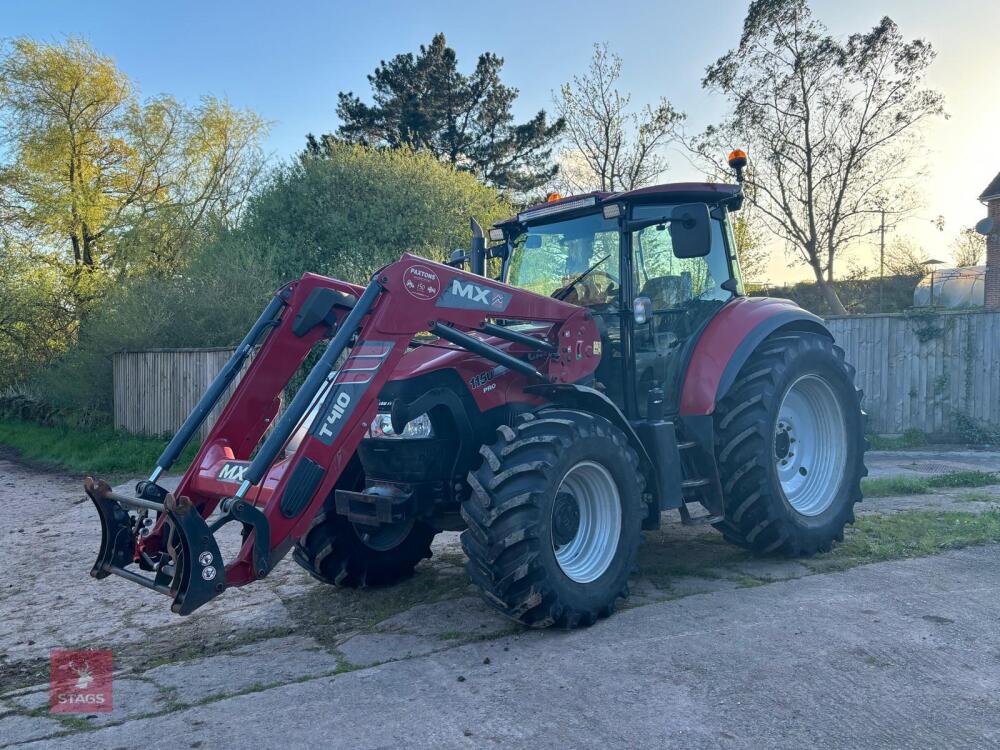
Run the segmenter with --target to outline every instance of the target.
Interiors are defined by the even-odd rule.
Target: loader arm
[[[241,586],[267,575],[308,527],[364,437],[378,405],[378,394],[392,374],[415,334],[426,331],[542,383],[574,383],[594,373],[600,358],[597,327],[586,309],[509,286],[406,253],[400,260],[380,270],[365,288],[309,273],[282,288],[162,455],[148,481],[139,483],[135,498],[113,493],[106,483],[86,478],[85,487],[102,517],[103,545],[91,574],[99,579],[115,574],[173,597],[174,612],[186,615],[232,586]],[[155,483],[168,469],[250,355],[259,337],[267,337],[174,494]],[[235,493],[224,496],[199,484],[199,471],[222,457],[250,462]],[[317,417],[271,491],[264,498],[260,485],[319,395],[323,394]],[[280,394],[313,347],[329,338],[322,355],[277,422]],[[244,525],[244,541],[238,555],[224,566],[214,534],[231,520]],[[494,319],[550,323],[543,341],[491,324]],[[530,361],[488,344],[476,332],[509,339],[534,350]],[[143,576],[131,566],[153,573]],[[146,517],[156,511],[157,521]]]

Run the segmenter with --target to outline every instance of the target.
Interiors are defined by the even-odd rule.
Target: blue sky
[[[350,3],[174,0],[170,3],[35,1],[18,3],[8,1],[0,14],[0,37],[25,35],[49,41],[77,33],[114,59],[137,82],[144,94],[169,93],[191,102],[204,92],[227,97],[234,105],[250,107],[274,123],[267,149],[280,159],[300,150],[305,133],[330,131],[335,125],[336,93],[341,90],[368,91],[365,76],[383,59],[426,43],[437,31],[444,31],[464,70],[471,67],[480,51],[491,50],[505,58],[504,81],[522,91],[515,111],[523,118],[551,105],[551,92],[587,65],[595,41],[606,41],[625,59],[622,84],[639,104],[666,95],[698,129],[718,117],[724,105],[699,88],[704,67],[737,42],[747,3],[734,0],[711,2],[526,2],[515,0],[490,6],[466,2],[411,2]],[[916,218],[900,230],[921,242],[933,257],[946,257],[949,239],[984,213],[974,197],[1000,168],[1000,48],[996,36],[1000,23],[1000,3],[990,0],[953,0],[947,3],[925,0],[813,0],[814,11],[836,34],[867,29],[886,13],[896,19],[906,36],[926,36],[940,52],[931,74],[931,84],[946,94],[951,119],[928,130],[927,144],[931,173],[924,191],[926,215],[945,214],[947,225],[943,235]],[[802,269],[788,270],[779,248],[773,264],[776,278],[804,277]],[[665,179],[684,179],[696,176],[678,155]]]

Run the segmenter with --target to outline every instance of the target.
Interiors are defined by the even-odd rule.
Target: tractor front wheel
[[[496,443],[482,448],[483,465],[467,477],[473,492],[461,509],[469,528],[462,535],[462,545],[468,557],[467,572],[487,603],[516,621],[532,627],[557,626],[567,628],[589,625],[612,612],[618,597],[626,597],[628,577],[635,566],[643,516],[643,480],[636,455],[622,432],[602,417],[582,412],[552,408],[521,416],[515,427],[500,426]]]
[[[727,540],[765,554],[808,555],[830,549],[833,540],[842,540],[844,525],[854,522],[854,505],[861,500],[860,479],[867,473],[863,461],[865,442],[859,392],[853,382],[854,371],[844,360],[843,351],[826,336],[809,333],[795,333],[769,337],[747,361],[716,413],[716,450],[724,497],[724,519],[716,524]]]
[[[388,585],[411,576],[420,561],[431,557],[430,545],[436,532],[433,528],[418,520],[371,527],[353,523],[346,517],[336,513],[333,493],[316,517],[304,537],[297,543],[293,552],[293,559],[316,579],[327,584],[350,588]],[[364,486],[364,476],[356,459],[345,470],[340,486],[346,489],[358,489]]]

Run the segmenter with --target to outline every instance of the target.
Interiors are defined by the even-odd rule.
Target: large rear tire
[[[467,572],[487,603],[515,621],[533,627],[556,626],[570,628],[589,625],[613,612],[618,597],[628,597],[628,576],[634,570],[645,510],[642,498],[644,485],[637,457],[624,434],[604,418],[587,413],[552,408],[521,416],[515,427],[500,426],[495,443],[480,449],[484,460],[480,468],[467,476],[473,495],[461,506],[468,528],[462,535],[462,545],[468,557]]]
[[[412,576],[416,566],[420,561],[431,557],[430,544],[436,532],[431,527],[415,519],[402,524],[367,527],[355,524],[336,512],[332,493],[305,535],[295,546],[292,558],[316,579],[327,584],[350,588],[388,585]],[[356,489],[364,486],[364,476],[356,460],[346,469],[340,487]]]
[[[844,361],[844,352],[827,337],[809,332],[770,336],[750,357],[715,413],[716,449],[724,497],[724,519],[716,524],[728,541],[764,554],[807,555],[829,550],[834,540],[842,541],[844,525],[854,522],[854,505],[862,500],[860,481],[867,473],[862,459],[866,446],[860,391],[854,387],[854,369]]]

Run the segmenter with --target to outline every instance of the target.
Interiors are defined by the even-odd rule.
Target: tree
[[[785,241],[811,269],[830,309],[837,314],[846,312],[832,284],[838,254],[853,242],[879,230],[873,219],[889,194],[895,196],[889,214],[890,227],[914,207],[915,199],[906,177],[915,173],[912,155],[921,123],[943,112],[943,96],[923,87],[923,78],[936,53],[925,40],[904,41],[896,24],[886,16],[871,31],[836,40],[812,14],[805,0],[755,0],[750,5],[739,45],[708,67],[702,86],[726,95],[733,109],[721,125],[712,127],[695,140],[695,150],[707,156],[737,144],[750,153],[752,169],[747,173],[754,201],[768,227]]]
[[[267,126],[252,112],[236,110],[223,101],[208,97],[191,110],[164,95],[141,102],[133,84],[111,59],[98,53],[83,40],[71,38],[64,44],[45,44],[21,37],[0,50],[0,112],[3,146],[9,158],[0,162],[0,221],[10,235],[38,250],[45,248],[66,263],[76,283],[74,289],[79,301],[94,293],[94,276],[116,270],[121,275],[147,264],[171,267],[193,232],[211,222],[226,224],[236,219],[262,163],[259,142]]]
[[[952,248],[956,266],[961,267],[981,265],[985,256],[986,246],[986,237],[980,234],[973,228],[964,228],[952,244]]]
[[[622,59],[605,44],[594,44],[594,52],[588,71],[562,86],[556,100],[556,110],[565,122],[569,148],[563,153],[560,177],[572,193],[596,190],[611,192],[632,190],[647,184],[663,173],[668,166],[661,149],[675,137],[677,127],[685,115],[675,110],[666,97],[637,111],[630,110],[631,96],[620,92],[616,86],[621,73]]]
[[[40,363],[65,350],[70,332],[75,328],[76,322],[72,311],[65,302],[64,277],[57,267],[31,252],[28,248],[9,239],[0,240],[0,390],[24,381]]]
[[[895,237],[885,248],[885,270],[887,276],[911,276],[922,277],[928,271],[926,263],[928,259],[926,251],[909,238],[903,237]]]
[[[744,208],[736,217],[733,223],[733,231],[736,247],[737,259],[744,282],[758,283],[765,280],[770,257],[770,253],[764,241],[752,216]]]
[[[306,157],[277,169],[249,200],[240,223],[200,245],[181,271],[166,279],[138,278],[112,291],[105,302],[81,325],[77,346],[41,376],[46,397],[57,405],[74,408],[88,405],[109,411],[111,404],[111,352],[129,348],[225,346],[237,344],[263,308],[274,289],[310,270],[366,285],[375,271],[410,251],[442,262],[454,248],[469,248],[469,217],[476,217],[484,226],[510,215],[512,209],[500,199],[496,190],[425,153],[415,153],[409,149],[372,149],[341,143],[332,145],[326,158]]]
[[[421,45],[419,53],[398,54],[388,62],[383,61],[368,78],[374,102],[368,105],[352,92],[339,92],[337,114],[342,121],[335,135],[307,136],[307,154],[326,155],[337,139],[362,145],[395,148],[406,147],[428,153],[504,191],[526,193],[548,184],[558,169],[550,163],[553,144],[565,126],[561,119],[550,123],[543,109],[525,123],[515,124],[511,109],[519,91],[500,82],[503,59],[489,52],[480,55],[475,69],[469,76],[458,71],[457,54],[446,43],[444,33],[435,35],[429,46]]]

